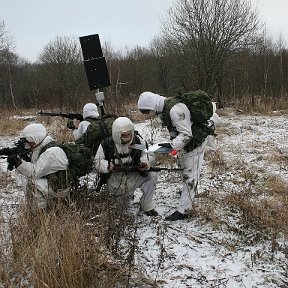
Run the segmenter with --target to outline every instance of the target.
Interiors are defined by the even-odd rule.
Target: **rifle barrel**
[[[139,172],[142,167],[140,166],[128,166],[120,167],[118,166],[113,168],[115,169],[111,172]],[[150,169],[142,172],[158,172],[163,170],[168,171],[183,171],[183,169],[181,168],[176,168],[158,167],[150,167]]]
[[[60,113],[46,112],[42,112],[42,111],[38,113],[39,115],[52,116],[61,116],[61,114]]]
[[[58,112],[60,113],[50,112],[45,112],[41,111],[39,112],[38,113],[38,114],[44,116],[42,115],[51,116],[59,116],[65,118],[72,119],[76,119],[82,121],[83,119],[83,115],[79,113],[66,113]]]

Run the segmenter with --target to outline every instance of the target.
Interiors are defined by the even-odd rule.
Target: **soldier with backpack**
[[[68,119],[67,128],[72,129],[73,131],[73,135],[75,139],[76,140],[77,140],[82,137],[87,130],[88,126],[92,123],[91,122],[97,121],[97,120],[99,117],[98,109],[96,104],[92,103],[86,103],[83,107],[83,119],[79,124],[78,128],[76,129],[74,122],[74,119]]]
[[[112,125],[114,121],[117,117],[109,114],[104,114],[100,119],[96,104],[92,103],[86,103],[83,108],[83,121],[80,122],[78,129],[73,131],[74,136],[76,145],[83,145],[91,150],[94,158],[96,154],[100,144],[103,139],[108,138],[112,136]],[[106,183],[106,178],[101,174],[97,176],[97,185],[96,190],[101,190],[102,185]],[[73,122],[71,127],[68,122],[67,127],[71,128],[75,127]]]
[[[11,167],[15,167],[17,172],[27,177],[24,179],[26,199],[32,210],[39,208],[44,209],[50,207],[60,199],[69,199],[70,183],[68,170],[69,162],[65,152],[59,147],[52,147],[42,152],[44,148],[55,140],[52,137],[48,136],[46,128],[41,124],[34,123],[36,124],[30,124],[23,129],[21,137],[26,139],[25,147],[31,149],[31,162],[27,162],[21,159],[17,155],[9,156],[6,160]]]
[[[106,114],[101,118],[92,118],[86,120],[90,123],[86,126],[86,130],[82,129],[82,135],[74,142],[77,144],[82,144],[92,150],[91,151],[95,157],[96,154],[99,146],[102,140],[108,137],[111,137],[112,133],[112,125],[114,121],[117,117],[114,115]],[[82,123],[81,121],[80,124]]]
[[[167,127],[170,135],[170,143],[158,144],[163,146],[170,147],[178,151],[179,167],[184,169],[183,174],[183,186],[179,205],[177,210],[166,218],[167,221],[175,221],[187,218],[187,214],[191,208],[195,195],[203,161],[205,149],[207,141],[207,137],[214,134],[214,127],[213,123],[208,123],[213,114],[213,106],[210,98],[204,91],[200,91],[189,92],[172,98],[167,98],[151,92],[145,92],[140,95],[138,102],[138,108],[142,114],[147,114],[153,112],[160,115],[163,125]]]
[[[153,198],[155,192],[157,180],[157,176],[156,172],[148,172],[150,165],[146,155],[140,150],[131,149],[129,146],[133,144],[140,144],[142,140],[135,134],[134,125],[130,119],[126,117],[119,117],[113,122],[112,129],[112,137],[108,137],[102,140],[99,149],[95,158],[97,163],[96,168],[101,174],[105,174],[108,178],[107,183],[108,192],[124,201],[125,206],[127,206],[136,188],[140,188],[142,190],[141,205],[141,210],[148,216],[157,216],[158,214],[156,210],[154,210],[155,204]],[[128,169],[131,167],[137,167],[137,171]],[[126,167],[128,170],[124,171]]]

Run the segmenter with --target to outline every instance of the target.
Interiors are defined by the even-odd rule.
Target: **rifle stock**
[[[84,120],[83,119],[83,115],[78,113],[66,113],[58,112],[60,113],[48,112],[43,112],[41,109],[41,111],[37,113],[42,116],[59,116],[65,118],[72,119],[76,119],[80,121]]]
[[[115,172],[150,172],[168,171],[183,171],[183,169],[181,168],[175,168],[157,167],[150,167],[150,169],[148,170],[143,171],[139,170],[143,167],[139,166],[122,166],[124,167],[118,166],[114,166],[112,173]]]

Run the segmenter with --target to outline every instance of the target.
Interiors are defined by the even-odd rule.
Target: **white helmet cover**
[[[150,92],[144,92],[139,96],[138,105],[138,109],[141,110],[148,110],[153,111],[157,113],[162,113],[164,105],[164,101],[166,98],[157,94]]]
[[[23,130],[21,134],[21,137],[25,138],[27,141],[31,142],[35,142],[37,146],[47,135],[47,131],[45,127],[42,124],[34,123],[26,126]]]
[[[131,144],[134,138],[134,125],[130,119],[126,117],[119,117],[113,122],[112,127],[112,138],[115,144],[121,144],[121,134],[124,132],[131,132],[132,136],[130,142],[125,144],[129,145]]]
[[[83,117],[84,119],[88,117],[94,118],[98,118],[99,116],[97,105],[93,103],[88,103],[84,105],[83,110]]]

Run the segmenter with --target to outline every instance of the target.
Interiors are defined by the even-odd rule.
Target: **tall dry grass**
[[[10,218],[9,223],[1,221],[1,247],[6,247],[0,255],[0,283],[6,287],[55,287],[59,288],[104,287],[150,287],[149,281],[140,274],[135,278],[137,274],[133,268],[133,257],[128,253],[125,257],[121,254],[120,241],[124,233],[129,233],[129,225],[133,225],[133,217],[123,210],[120,202],[115,201],[107,195],[106,190],[97,194],[92,194],[88,191],[78,191],[73,197],[72,202],[67,204],[60,203],[53,209],[49,211],[30,211],[27,205],[21,205],[17,213],[17,218]],[[130,250],[136,249],[132,244]]]
[[[216,228],[220,228],[223,224],[240,236],[243,241],[251,241],[250,244],[254,244],[258,241],[267,240],[274,242],[276,238],[288,239],[288,187],[285,181],[272,173],[267,173],[264,168],[254,166],[242,160],[240,154],[238,162],[232,163],[226,159],[221,152],[216,150],[206,153],[206,159],[209,163],[211,175],[215,175],[220,176],[232,171],[237,176],[234,184],[238,186],[236,190],[226,188],[224,184],[215,190],[216,194],[210,191],[204,191],[200,196],[200,205],[194,207],[192,216],[210,223]],[[277,156],[270,155],[271,159],[278,164],[287,163],[285,158]],[[235,223],[226,220],[236,217]]]
[[[245,95],[240,103],[240,101],[235,101],[234,105],[233,105],[235,109],[240,109],[239,112],[242,110],[242,112],[247,113],[256,113],[270,115],[279,115],[284,114],[284,115],[288,114],[288,104],[287,99],[279,97],[276,98],[268,97],[266,99],[262,97],[255,97],[253,105],[252,100],[247,94],[246,98]],[[225,113],[225,109],[220,112],[221,113]],[[227,107],[231,107],[230,103]]]

